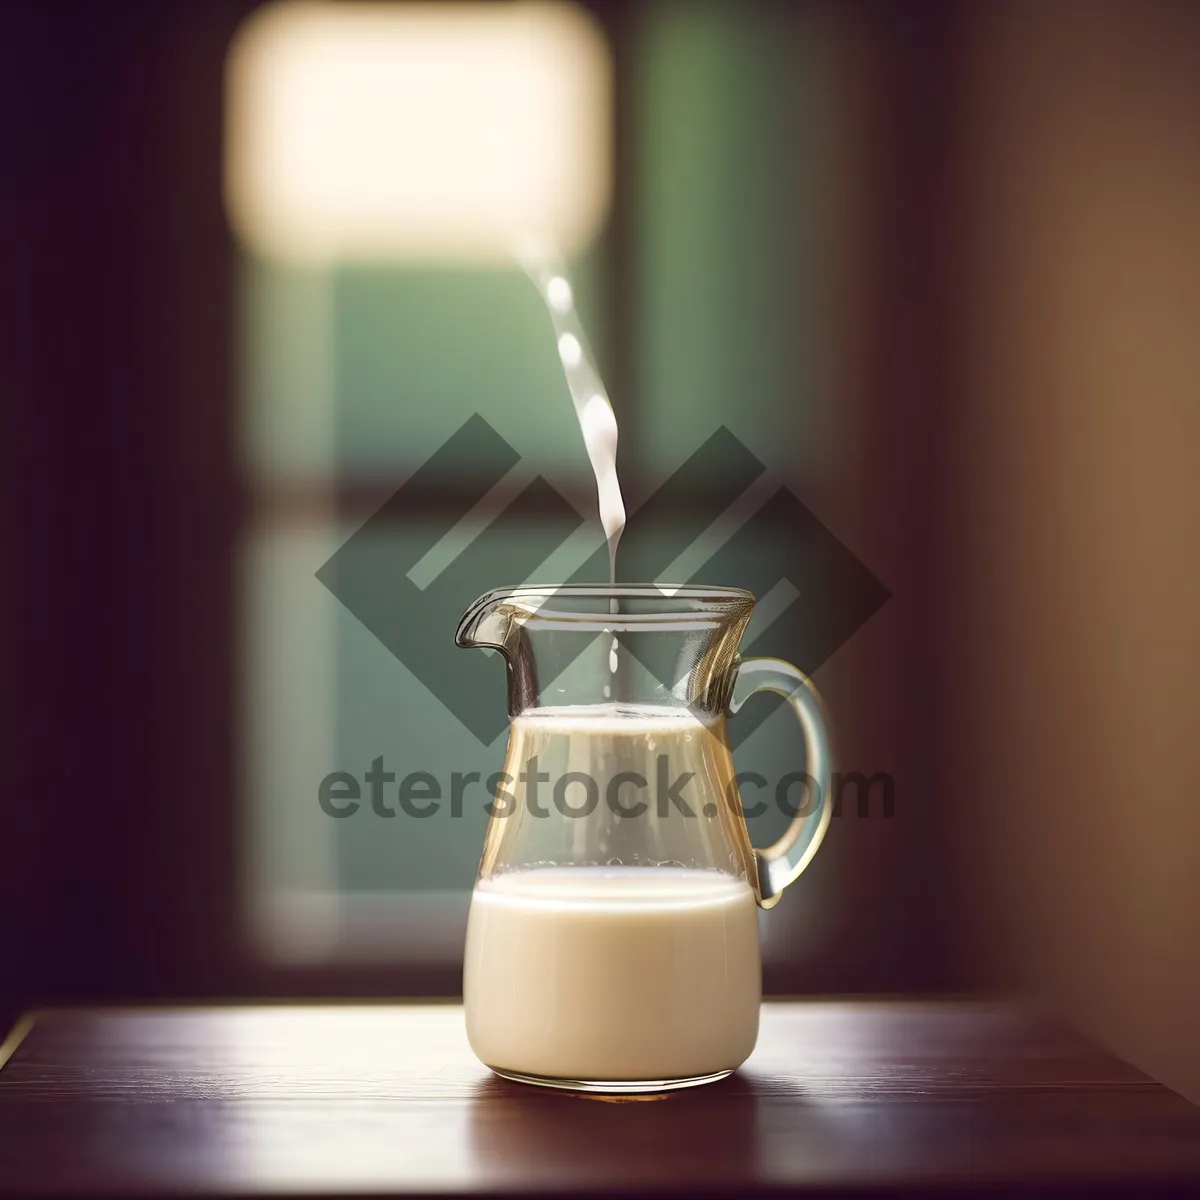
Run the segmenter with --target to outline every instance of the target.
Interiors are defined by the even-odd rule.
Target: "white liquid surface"
[[[523,1074],[583,1081],[653,1081],[689,1078],[735,1069],[751,1054],[757,1036],[761,986],[756,901],[748,884],[719,872],[656,867],[550,867],[503,874],[477,883],[468,926],[464,986],[468,1038],[475,1053],[486,1065]]]

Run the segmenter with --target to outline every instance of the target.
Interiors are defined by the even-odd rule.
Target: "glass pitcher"
[[[507,662],[510,733],[503,771],[491,780],[491,815],[469,917],[463,984],[468,1039],[480,1061],[505,1078],[578,1090],[629,1092],[683,1087],[726,1077],[748,1057],[756,1042],[761,992],[757,910],[771,907],[815,855],[830,819],[830,757],[821,701],[809,680],[793,666],[776,659],[740,659],[736,650],[756,603],[751,593],[729,587],[570,586],[502,588],[472,603],[457,628],[457,645],[497,649]],[[784,835],[766,850],[750,846],[726,733],[726,718],[759,690],[786,696],[804,732],[809,794]]]

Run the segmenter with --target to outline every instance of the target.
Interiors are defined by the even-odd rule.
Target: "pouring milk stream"
[[[549,254],[525,256],[526,270],[542,295],[557,338],[557,348],[583,437],[585,448],[596,479],[600,520],[608,545],[610,564],[610,582],[615,584],[617,546],[627,520],[616,469],[618,430],[615,415],[586,340],[575,306],[573,290],[562,266]]]

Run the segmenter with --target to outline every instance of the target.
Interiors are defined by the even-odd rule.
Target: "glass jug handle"
[[[740,661],[728,709],[734,715],[751,696],[762,691],[774,692],[787,699],[802,727],[806,752],[806,770],[810,783],[806,808],[794,817],[782,837],[765,849],[753,849],[758,871],[759,901],[763,908],[773,907],[785,887],[801,874],[817,851],[827,831],[832,811],[830,746],[823,704],[811,681],[799,670],[785,661],[771,658],[753,658]]]

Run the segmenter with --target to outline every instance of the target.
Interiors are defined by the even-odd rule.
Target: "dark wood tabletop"
[[[777,1002],[765,1004],[758,1049],[743,1069],[721,1083],[649,1098],[590,1098],[503,1082],[475,1061],[465,1041],[461,1008],[453,1004],[295,1006],[44,1012],[27,1019],[8,1041],[10,1056],[0,1072],[0,1192],[75,1195],[164,1193],[194,1195],[577,1193],[600,1190],[765,1193],[822,1191],[883,1193],[1036,1187],[1095,1193],[1100,1185],[1200,1195],[1200,1109],[1079,1037],[1022,1007],[995,1003]]]

